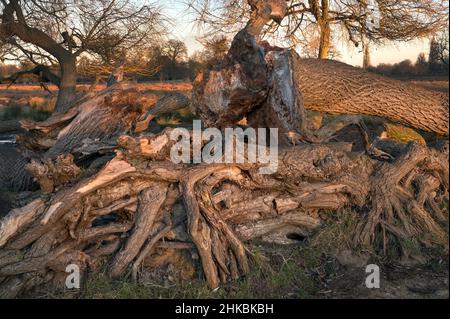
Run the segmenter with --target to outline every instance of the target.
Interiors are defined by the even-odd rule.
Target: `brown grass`
[[[170,91],[189,91],[192,87],[191,83],[185,82],[170,83],[162,82],[156,82],[154,83],[138,83],[137,86],[140,90]],[[8,87],[8,84],[0,84],[0,97],[9,91],[29,92],[40,93],[47,93],[40,85],[34,84],[14,84]],[[83,91],[90,88],[90,84],[81,84],[76,86],[78,90]],[[47,88],[52,92],[55,92],[59,89],[54,85],[49,85]],[[96,92],[105,88],[105,84],[98,84],[95,88]]]

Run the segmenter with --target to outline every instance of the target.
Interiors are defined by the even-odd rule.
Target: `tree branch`
[[[11,82],[11,84],[15,83],[19,77],[29,74],[33,74],[38,76],[41,82],[50,82],[58,86],[59,86],[60,82],[60,77],[53,73],[47,66],[40,64],[37,65],[37,66],[32,69],[17,72],[6,78],[0,79],[0,82]]]

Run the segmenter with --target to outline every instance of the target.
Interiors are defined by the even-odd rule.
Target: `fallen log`
[[[301,237],[311,234],[323,224],[320,213],[350,208],[358,213],[359,222],[353,234],[355,247],[398,258],[409,258],[408,244],[414,239],[422,247],[436,247],[448,253],[448,213],[444,204],[448,199],[449,178],[448,143],[440,150],[414,143],[395,148],[395,154],[386,161],[365,143],[364,151],[354,152],[351,143],[313,143],[305,129],[303,97],[295,72],[300,62],[294,52],[287,50],[264,49],[258,43],[257,36],[268,19],[282,17],[284,1],[250,1],[255,12],[246,28],[237,35],[223,64],[196,79],[191,106],[207,126],[230,127],[244,116],[254,127],[274,127],[280,130],[283,147],[279,149],[276,157],[277,169],[267,174],[260,172],[265,164],[261,162],[244,161],[227,163],[221,156],[210,163],[193,163],[194,145],[189,145],[189,162],[176,164],[171,159],[173,147],[177,141],[172,138],[173,128],[154,135],[143,133],[138,137],[132,134],[142,129],[154,114],[144,111],[144,99],[132,89],[117,84],[93,98],[80,102],[70,114],[58,115],[44,124],[28,124],[29,130],[52,138],[55,142],[45,149],[43,157],[32,170],[48,194],[7,215],[0,223],[0,293],[10,297],[44,285],[63,287],[67,265],[76,264],[84,274],[97,272],[105,268],[112,277],[125,276],[130,269],[133,278],[138,279],[146,259],[151,264],[173,253],[173,249],[183,249],[200,258],[200,266],[192,260],[192,267],[203,273],[208,284],[213,289],[250,271],[252,265],[245,245],[252,240],[289,241],[296,233]],[[92,155],[96,147],[108,153],[116,153],[110,161],[103,153],[99,172],[80,179],[72,162],[57,164],[55,157],[71,158],[69,154]],[[172,96],[164,103],[187,105],[186,99]],[[414,109],[404,122],[415,125],[411,118],[419,117],[422,111]],[[426,125],[431,131],[442,132],[442,121],[438,120],[434,126]],[[201,140],[199,152],[211,153],[205,140]],[[69,166],[68,172],[55,179],[54,171]],[[440,108],[438,119],[449,116]],[[392,116],[389,110],[379,115]]]

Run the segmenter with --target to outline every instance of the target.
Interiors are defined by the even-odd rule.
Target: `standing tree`
[[[224,35],[220,35],[218,36],[214,36],[210,38],[205,39],[202,43],[205,49],[205,53],[208,60],[211,64],[220,62],[225,56],[228,51],[230,44],[228,38]]]
[[[321,59],[327,59],[333,32],[339,32],[347,37],[349,41],[357,46],[366,38],[375,43],[381,43],[385,40],[392,41],[407,41],[419,37],[425,37],[441,29],[447,24],[448,10],[448,1],[418,0],[407,1],[395,0],[350,0],[346,1],[328,0],[294,0],[288,2],[287,18],[281,25],[271,21],[266,27],[263,33],[268,34],[284,35],[293,46],[305,41],[304,31],[311,25],[318,29],[320,40],[318,56]],[[234,22],[248,20],[250,9],[245,0],[220,0],[216,1],[200,0],[191,0],[190,7],[197,12],[199,21],[204,22],[214,29],[225,29],[230,25],[236,25]]]
[[[433,36],[430,42],[429,63],[429,68],[431,73],[443,73],[448,70],[449,62],[449,51],[448,32],[441,33],[443,34]]]
[[[187,48],[184,42],[175,39],[171,39],[165,43],[165,44],[162,48],[162,54],[168,58],[169,62],[169,79],[174,80],[176,77],[177,65],[187,60]]]
[[[180,73],[183,73],[184,63],[187,62],[187,48],[184,42],[175,39],[171,39],[160,44],[156,44],[147,50],[148,56],[147,62],[150,69],[159,69],[159,76],[160,80],[166,80],[164,79],[172,80],[180,78]]]
[[[30,60],[36,66],[27,73],[34,73],[40,76],[43,80],[52,82],[59,87],[59,92],[55,110],[59,112],[66,110],[74,99],[76,91],[77,72],[76,68],[77,60],[83,53],[106,56],[112,52],[135,46],[145,41],[154,41],[162,32],[163,18],[158,7],[145,1],[137,5],[132,0],[26,0],[0,0],[1,19],[0,26],[0,41],[9,48],[8,55]],[[50,70],[49,65],[59,65],[59,75]]]

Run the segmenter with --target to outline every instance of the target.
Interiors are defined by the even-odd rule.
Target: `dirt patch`
[[[396,268],[385,266],[380,268],[380,288],[367,288],[365,283],[367,274],[365,268],[349,268],[343,269],[342,273],[334,280],[329,285],[330,289],[327,294],[326,298],[389,299],[432,299],[449,298],[448,283],[449,285],[448,269],[436,272],[429,267],[405,268]]]

